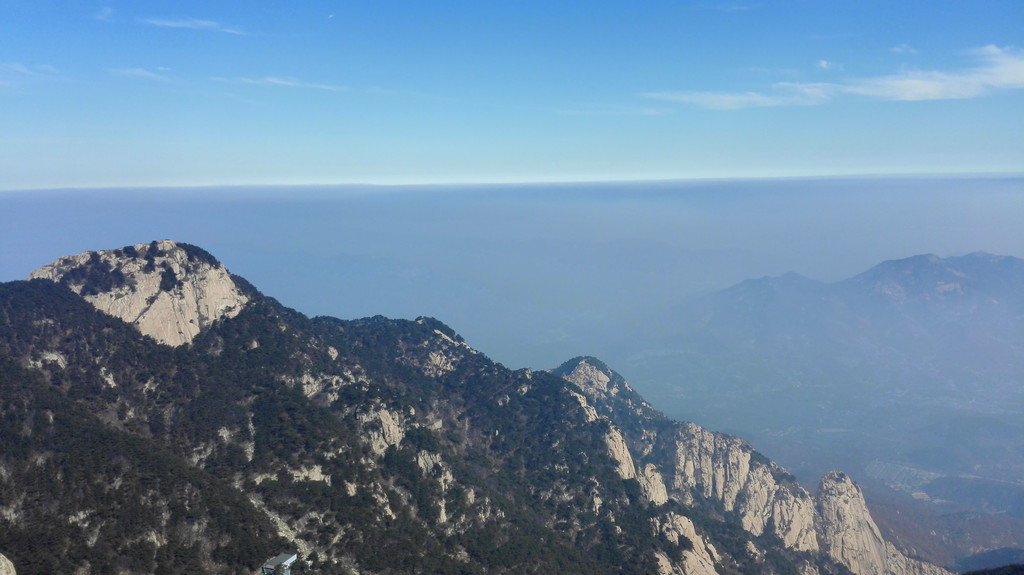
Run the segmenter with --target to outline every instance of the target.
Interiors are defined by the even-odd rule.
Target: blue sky
[[[291,184],[569,181],[797,176],[851,174],[1020,173],[1024,165],[1024,3],[1014,1],[700,2],[402,2],[72,2],[0,0],[0,189],[76,187]]]

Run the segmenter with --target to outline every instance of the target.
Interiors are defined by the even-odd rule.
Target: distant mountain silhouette
[[[831,468],[843,468],[861,480],[873,480],[922,497],[952,499],[976,509],[1009,513],[1024,519],[1024,260],[979,252],[945,259],[930,254],[884,262],[854,277],[834,283],[817,282],[794,273],[745,281],[733,287],[688,301],[666,317],[658,340],[634,351],[631,376],[647,397],[670,417],[699,421],[710,427],[750,438],[807,482]]]

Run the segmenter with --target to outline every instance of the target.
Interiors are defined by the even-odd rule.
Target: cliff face
[[[857,566],[856,574],[864,575],[881,575],[891,572],[887,567],[888,561],[886,544],[869,514],[860,491],[844,473],[832,472],[822,478],[818,491],[818,524],[822,545],[829,554],[837,558],[845,564]]]
[[[674,459],[669,462],[674,471],[670,492],[692,503],[694,492],[721,501],[726,511],[737,511],[745,530],[759,536],[768,529],[789,547],[802,551],[814,551],[818,549],[814,528],[814,502],[794,481],[781,482],[782,473],[780,468],[756,454],[748,444],[736,438],[710,432],[691,423],[683,423],[666,439],[675,444]]]
[[[938,574],[943,572],[907,558],[879,537],[858,489],[842,475],[827,476],[815,498],[742,440],[664,418],[615,373],[593,358],[576,358],[550,373],[508,369],[478,353],[438,320],[306,318],[232,279],[212,256],[186,244],[156,243],[62,258],[32,274],[48,281],[0,283],[0,464],[0,544],[25,575],[59,572],[161,572],[184,565],[208,573],[250,572],[281,549],[295,549],[321,573],[589,573],[616,572],[678,574],[783,573],[842,575],[844,566],[857,575]]]
[[[822,478],[816,497],[818,513],[817,523],[821,545],[829,554],[845,564],[851,565],[851,570],[860,575],[933,575],[947,572],[933,565],[907,557],[890,542],[883,539],[867,508],[861,490],[842,472],[831,472]]]
[[[46,279],[65,284],[100,310],[135,326],[140,332],[168,345],[177,346],[191,342],[196,335],[217,320],[236,316],[248,300],[231,278],[225,267],[203,251],[167,240],[118,249],[84,253],[63,257],[32,272],[29,279]]]
[[[635,459],[630,452],[637,453],[636,467],[641,478],[640,484],[651,502],[675,498],[689,505],[695,505],[701,497],[721,502],[723,509],[739,516],[743,529],[755,536],[767,534],[777,537],[786,547],[798,551],[823,552],[858,575],[947,574],[942,568],[907,557],[883,538],[871,517],[859,488],[844,473],[834,472],[822,478],[818,491],[813,497],[779,467],[756,452],[745,442],[735,437],[710,432],[692,423],[664,423],[659,426],[643,425],[643,421],[657,420],[659,415],[636,394],[620,376],[592,358],[577,358],[554,370],[579,388],[590,401],[604,405],[596,411],[628,413],[634,417],[612,418],[616,425],[640,430],[622,444],[609,442],[609,449],[623,477],[631,473],[622,468]]]
[[[713,546],[706,541],[689,518],[673,513],[669,513],[654,520],[654,530],[672,543],[677,543],[682,540],[691,542],[692,547],[683,552],[679,561],[674,562],[662,553],[658,557],[658,568],[660,573],[667,575],[683,574],[688,575],[717,575],[715,564],[720,558]]]

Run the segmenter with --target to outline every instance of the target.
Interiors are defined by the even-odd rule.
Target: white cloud
[[[977,97],[989,90],[985,83],[954,74],[930,71],[919,72],[912,71],[896,75],[856,80],[850,85],[845,87],[845,91],[854,94],[887,100],[915,101],[920,100],[961,99]]]
[[[996,90],[1024,88],[1024,53],[991,45],[971,51],[983,64],[974,68],[951,72],[929,71],[911,71],[879,77],[853,80],[843,89],[848,93],[889,100],[915,101],[922,100],[962,99],[979,97]]]
[[[843,65],[838,63],[832,62],[822,59],[817,61],[816,66],[823,70],[834,70],[839,71],[843,70]]]
[[[917,50],[905,43],[899,45],[891,47],[889,51],[895,54],[908,55],[912,55],[917,54]]]
[[[717,110],[731,110],[756,107],[803,106],[818,104],[829,98],[831,85],[818,84],[775,83],[771,93],[751,92],[736,93],[724,92],[656,92],[644,94],[644,97],[666,101],[691,104],[703,108]]]
[[[274,86],[304,88],[340,92],[349,90],[349,87],[305,82],[300,81],[290,78],[269,77],[257,78],[238,77],[236,78],[226,78],[218,77],[213,79],[216,81],[233,82],[254,85]]]
[[[780,106],[790,104],[784,99],[765,95],[757,92],[735,93],[713,92],[655,92],[644,94],[644,97],[673,102],[691,104],[703,108],[717,110],[730,110],[743,108]]]
[[[109,22],[112,18],[115,11],[113,8],[108,6],[102,8],[95,14],[94,19],[101,21]]]
[[[177,20],[172,20],[156,18],[150,18],[139,20],[143,23],[154,26],[169,28],[179,28],[206,31],[211,31],[239,35],[244,35],[245,32],[237,28],[224,26],[215,21],[192,18],[188,18]]]
[[[895,74],[865,78],[856,78],[834,83],[775,83],[769,93],[756,92],[655,92],[643,94],[646,98],[685,103],[708,109],[727,110],[755,107],[766,107],[822,104],[841,94],[853,95],[885,100],[907,101],[961,99],[980,97],[997,90],[1012,89],[1024,89],[1024,51],[990,45],[969,52],[980,62],[976,67],[951,72],[935,71],[908,71]],[[823,60],[817,65],[824,69],[840,69]]]
[[[167,76],[142,68],[127,68],[125,69],[111,69],[110,73],[118,76],[142,79],[165,82],[170,80]]]

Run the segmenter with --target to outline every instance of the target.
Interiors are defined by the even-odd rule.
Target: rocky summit
[[[140,332],[168,345],[177,346],[190,342],[202,330],[218,319],[236,316],[248,300],[241,292],[223,266],[206,252],[194,246],[164,240],[115,250],[92,252],[64,257],[31,273],[30,279],[48,279],[66,285],[100,310],[135,326]]]
[[[199,247],[164,241],[64,257],[34,272],[29,281],[0,284],[0,549],[21,573],[252,573],[285,550],[298,553],[292,573],[450,573],[853,574],[860,575],[942,574],[946,571],[910,557],[880,535],[858,487],[843,473],[828,473],[812,496],[790,474],[739,439],[666,418],[638,395],[621,376],[595,358],[577,357],[547,372],[508,369],[470,347],[453,329],[430,317],[412,320],[309,318],[263,295]]]

